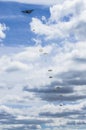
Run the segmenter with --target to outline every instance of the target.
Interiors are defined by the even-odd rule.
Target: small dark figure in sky
[[[33,9],[29,10],[31,9],[27,10],[23,10],[22,13],[24,13],[29,14],[33,12]]]
[[[47,70],[50,72],[53,70],[51,69]]]
[[[49,76],[49,78],[54,78],[51,76]]]

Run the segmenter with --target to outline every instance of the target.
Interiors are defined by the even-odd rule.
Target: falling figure
[[[57,90],[61,88],[58,86],[55,87],[56,91]]]
[[[60,106],[63,106],[63,104],[60,104]]]
[[[47,70],[50,72],[53,70],[51,69]]]
[[[49,78],[54,78],[51,76],[49,76]]]
[[[40,47],[39,52],[43,52],[43,49],[41,48]]]
[[[45,52],[42,54],[46,55],[49,53]]]

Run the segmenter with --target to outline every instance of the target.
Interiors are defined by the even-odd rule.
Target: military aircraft
[[[30,14],[31,13],[35,10],[31,9],[28,9],[30,10],[23,10],[22,13]]]

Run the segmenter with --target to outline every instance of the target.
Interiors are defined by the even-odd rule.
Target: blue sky
[[[42,0],[41,2],[38,0],[31,1],[29,0],[19,1],[21,0],[3,0],[5,1],[0,0],[0,130],[29,130],[27,129],[34,130],[86,130],[86,0],[67,0],[63,1],[55,0],[50,1]],[[31,14],[24,14],[20,11],[27,9],[35,9]]]
[[[31,22],[31,19],[33,16],[41,18],[43,14],[44,16],[45,14],[48,18],[49,16],[49,11],[48,7],[37,5],[25,4],[14,2],[0,2],[0,19],[1,23],[5,23],[9,28],[10,29],[6,31],[6,35],[7,35],[5,39],[4,40],[4,44],[8,46],[17,45],[29,45],[34,44],[32,40],[33,34],[30,29],[29,23]],[[28,9],[34,9],[34,12],[33,13],[29,15],[27,14],[23,14],[22,11],[23,10],[30,8]]]

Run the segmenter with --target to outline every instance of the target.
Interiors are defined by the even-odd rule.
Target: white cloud
[[[4,39],[6,36],[4,32],[7,28],[5,24],[1,24],[0,22],[0,39]]]
[[[71,38],[71,35],[73,35],[76,40],[80,40],[82,41],[86,40],[86,18],[85,20],[86,14],[86,5],[85,7],[86,3],[85,0],[83,0],[83,3],[82,0],[78,0],[74,1],[76,0],[71,1],[67,0],[65,1],[61,4],[53,5],[55,6],[50,7],[50,17],[51,18],[47,19],[46,23],[42,22],[44,21],[37,18],[32,18],[32,21],[30,25],[31,25],[31,29],[34,33],[39,35],[40,36],[45,36],[45,39],[66,39],[64,40]]]

